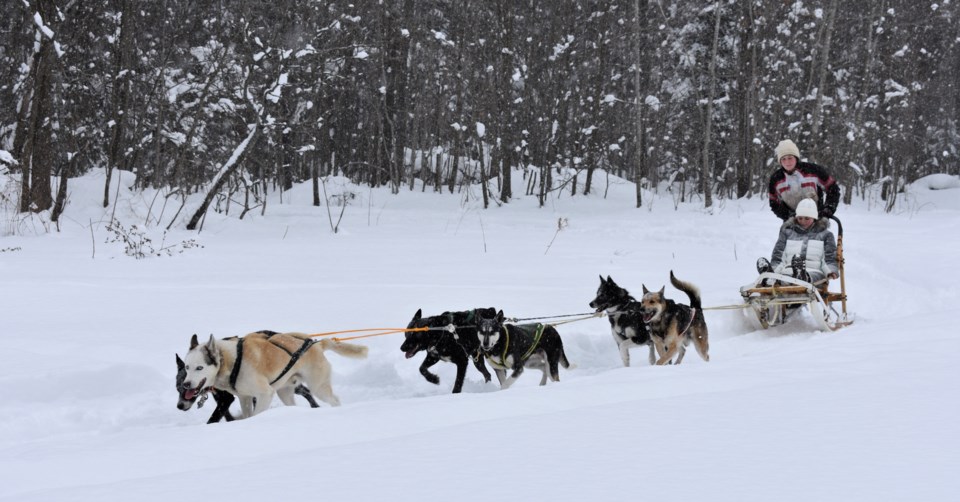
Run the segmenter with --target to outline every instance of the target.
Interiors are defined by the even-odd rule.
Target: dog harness
[[[697,309],[692,307],[690,307],[690,318],[686,327],[679,335],[681,337],[685,335],[685,334],[690,328],[691,327],[696,314]]]
[[[298,350],[292,354],[289,362],[283,370],[274,380],[270,382],[271,386],[282,378],[295,364],[299,359],[315,342],[314,340],[309,338],[304,340],[304,342]]]
[[[536,349],[538,345],[546,325],[538,322],[534,337],[533,344],[521,358],[520,362],[526,361]],[[509,331],[506,326],[501,328],[505,335],[505,341],[503,350],[499,362],[488,355],[487,358],[493,363],[498,364],[501,366],[506,366],[506,360],[508,353],[510,339],[509,335]]]
[[[243,343],[244,339],[242,337],[238,339],[236,360],[230,375],[229,381],[231,386],[234,390],[238,390],[237,389],[236,385],[242,361],[243,353]]]
[[[283,370],[269,385],[272,385],[282,378],[295,364],[303,354],[307,350],[316,342],[312,339],[306,339],[299,349],[290,355],[290,360]],[[236,386],[243,358],[243,346],[244,338],[238,338],[236,360],[230,375],[229,380],[231,386],[234,390],[238,390]],[[277,347],[283,349],[281,346],[274,343]],[[272,335],[268,335],[269,339]]]

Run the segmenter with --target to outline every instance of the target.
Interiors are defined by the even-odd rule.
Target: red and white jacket
[[[782,167],[776,170],[770,178],[769,187],[769,202],[771,210],[784,221],[793,216],[797,205],[803,198],[812,198],[817,201],[819,216],[824,217],[831,216],[835,211],[839,202],[840,194],[839,187],[834,178],[822,167],[816,164],[798,161],[796,167],[792,173],[788,174]]]

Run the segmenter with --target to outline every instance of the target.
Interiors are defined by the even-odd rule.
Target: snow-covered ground
[[[681,366],[649,367],[643,351],[633,351],[634,367],[622,368],[606,319],[591,319],[558,326],[574,370],[561,370],[561,381],[538,388],[539,372],[527,372],[510,390],[500,391],[469,367],[463,394],[452,395],[453,365],[439,363],[440,386],[429,384],[417,371],[422,355],[406,360],[399,349],[403,335],[368,338],[369,358],[358,362],[330,354],[340,408],[274,407],[251,420],[205,425],[213,404],[186,412],[176,410],[174,353],[185,354],[190,335],[227,337],[262,329],[311,332],[404,326],[418,308],[429,314],[487,306],[502,308],[509,317],[532,317],[586,312],[603,274],[635,293],[667,285],[668,296],[686,302],[684,295],[667,284],[669,271],[699,286],[707,308],[740,303],[738,288],[755,277],[754,260],[771,252],[779,224],[761,197],[721,203],[708,213],[698,200],[676,206],[670,192],[645,193],[645,208],[633,209],[633,186],[620,182],[603,195],[553,197],[543,209],[530,197],[482,211],[477,192],[453,195],[404,191],[398,195],[329,182],[329,194],[354,193],[335,235],[326,208],[312,208],[308,185],[271,198],[265,214],[208,214],[201,232],[161,231],[175,211],[172,199],[155,225],[163,198],[129,193],[130,173],[122,173],[116,216],[126,229],[143,224],[155,250],[168,245],[173,255],[134,260],[105,227],[115,208],[101,209],[103,172],[71,181],[70,204],[58,231],[43,232],[43,222],[6,213],[0,221],[0,474],[0,501],[345,500],[717,500],[744,501],[955,500],[960,487],[960,403],[956,395],[959,304],[960,192],[955,176],[918,182],[890,215],[873,195],[841,207],[849,305],[857,323],[836,333],[818,333],[809,317],[763,332],[751,331],[737,310],[708,310],[711,362],[705,363],[691,350]]]

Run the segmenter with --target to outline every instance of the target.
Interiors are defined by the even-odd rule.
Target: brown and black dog
[[[685,346],[693,341],[697,352],[705,361],[709,361],[708,348],[708,332],[703,313],[698,289],[694,285],[677,279],[671,270],[670,277],[672,285],[687,294],[690,300],[690,305],[684,305],[665,298],[664,294],[665,286],[657,292],[651,292],[643,285],[643,296],[640,303],[643,320],[657,349],[657,353],[661,355],[655,364],[660,365],[667,364],[677,355],[676,364],[680,364],[685,354]]]

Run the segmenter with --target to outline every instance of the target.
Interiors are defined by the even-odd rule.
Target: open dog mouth
[[[185,400],[194,400],[199,394],[205,390],[206,379],[204,378],[196,388],[181,389],[181,398]]]
[[[643,322],[647,323],[656,315],[657,311],[650,311],[644,310],[642,313],[642,318]]]
[[[416,355],[419,350],[418,349],[414,349],[405,352],[405,357],[409,359]]]

